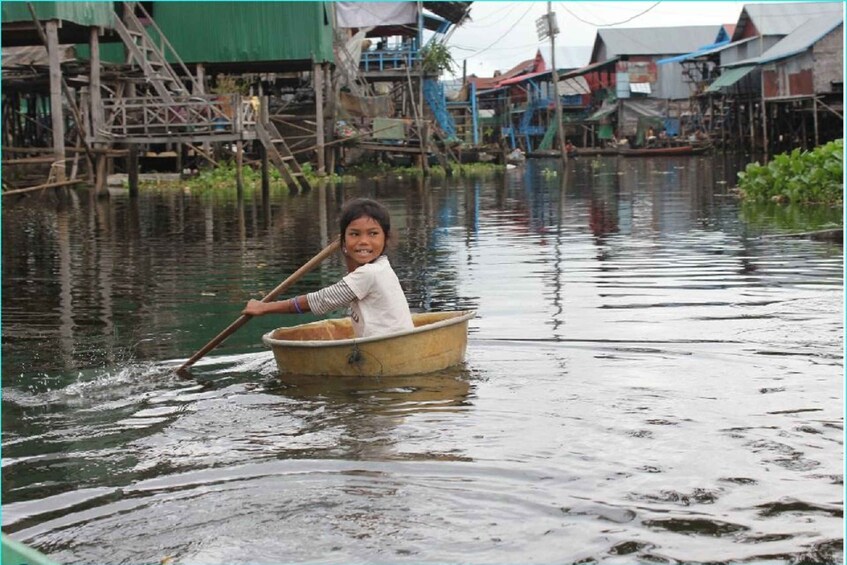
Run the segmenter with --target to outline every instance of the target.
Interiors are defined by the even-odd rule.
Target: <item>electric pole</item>
[[[551,9],[552,1],[547,1],[547,24],[551,47],[551,59],[553,86],[553,91],[555,107],[555,113],[557,125],[557,133],[561,158],[563,163],[567,164],[568,159],[564,137],[564,130],[562,122],[562,114],[559,87],[558,75],[555,56],[555,37],[558,32],[558,27],[555,16]]]

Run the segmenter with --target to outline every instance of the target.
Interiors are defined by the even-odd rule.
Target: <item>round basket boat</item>
[[[412,315],[415,328],[407,331],[367,338],[355,338],[350,318],[326,320],[273,330],[263,336],[263,342],[271,348],[281,374],[341,376],[397,376],[435,372],[463,362],[466,350],[468,321],[476,315],[475,311],[451,311],[435,313],[418,313]]]

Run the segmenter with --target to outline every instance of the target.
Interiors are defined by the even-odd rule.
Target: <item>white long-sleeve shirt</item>
[[[411,314],[404,293],[387,257],[383,255],[374,261],[360,266],[345,276],[341,282],[316,292],[307,294],[310,309],[317,314],[323,314],[344,306],[350,306],[355,337],[369,337],[413,329]]]

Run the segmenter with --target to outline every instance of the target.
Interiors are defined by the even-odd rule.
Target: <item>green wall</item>
[[[310,60],[317,62],[333,62],[330,8],[325,2],[168,2],[154,3],[152,17],[185,63],[260,62],[265,61]]]
[[[56,19],[75,23],[84,26],[97,26],[111,28],[113,20],[113,2],[45,2],[37,1],[32,3],[38,18],[43,21]],[[0,6],[0,11],[2,15],[2,23],[25,22],[33,21],[26,2],[4,0]]]

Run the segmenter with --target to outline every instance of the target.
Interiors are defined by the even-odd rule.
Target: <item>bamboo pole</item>
[[[84,181],[74,179],[50,183],[46,183],[27,188],[7,190],[2,192],[2,196],[14,194],[18,194],[50,188],[58,188],[70,185],[80,184]]]

